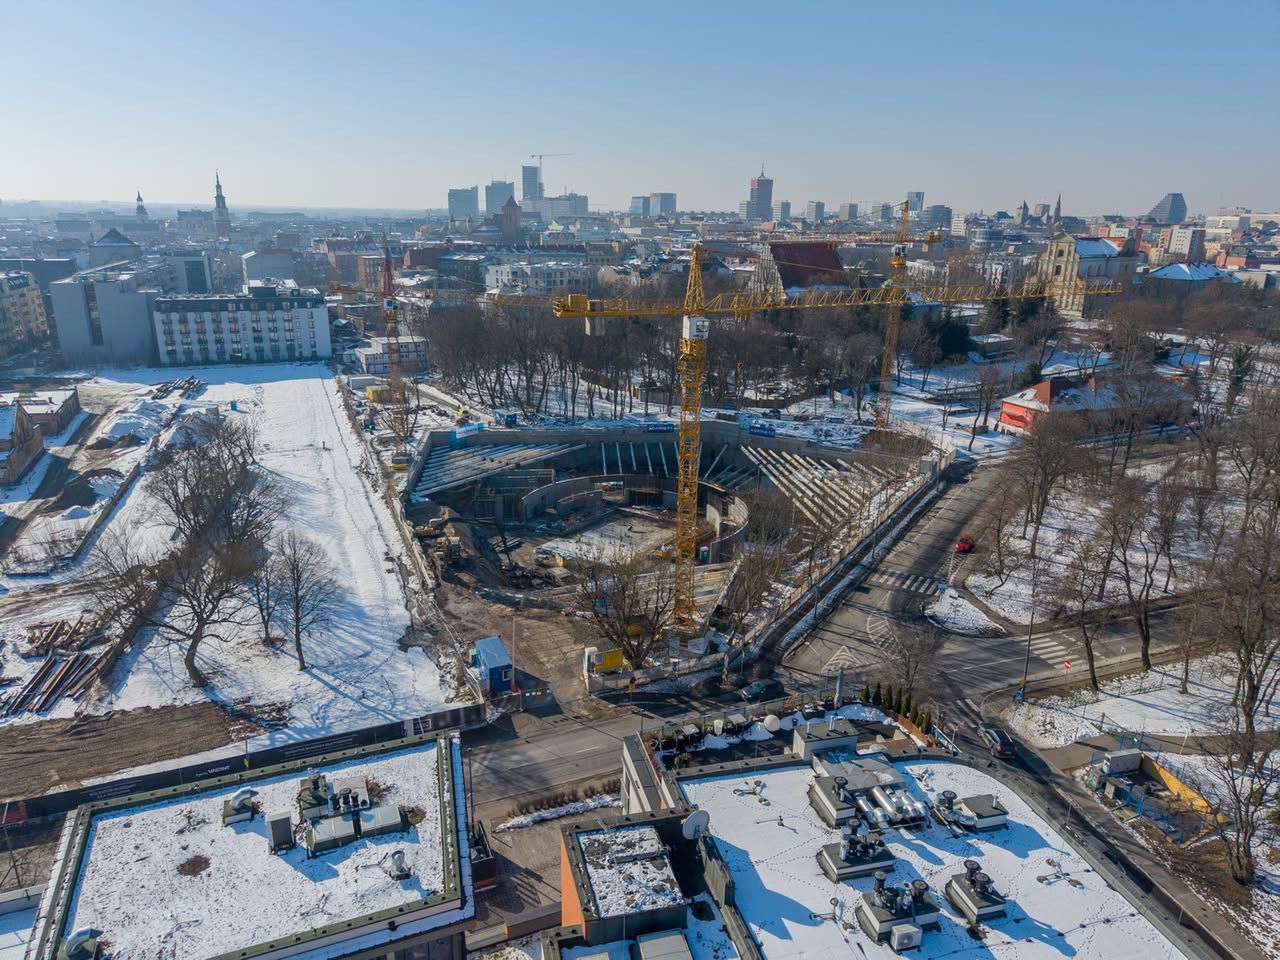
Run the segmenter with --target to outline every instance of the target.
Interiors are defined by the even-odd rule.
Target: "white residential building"
[[[541,295],[559,292],[586,292],[596,269],[579,260],[575,261],[527,261],[493,264],[486,268],[486,288],[490,290],[517,291],[534,295]]]
[[[183,365],[228,362],[258,362],[327,359],[332,355],[328,317],[324,296],[316,289],[300,288],[292,280],[251,283],[243,293],[195,296],[165,296],[156,298],[154,312],[155,334],[161,365]]]

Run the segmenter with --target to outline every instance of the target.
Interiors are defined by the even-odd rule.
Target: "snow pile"
[[[906,777],[906,789],[919,799],[933,801],[942,790],[953,789],[962,797],[992,793],[1009,810],[1009,828],[991,833],[954,835],[936,826],[885,831],[884,842],[896,859],[893,882],[926,881],[943,912],[941,929],[924,934],[923,956],[965,955],[976,949],[963,920],[942,895],[944,884],[962,871],[965,858],[977,859],[997,890],[1009,898],[1007,917],[988,922],[980,952],[1021,960],[1060,960],[1064,956],[1164,960],[1178,952],[1139,911],[1078,856],[1060,835],[1007,786],[980,771],[956,764],[914,761],[898,766]],[[822,845],[839,843],[840,833],[819,821],[806,796],[815,772],[805,765],[681,781],[686,799],[709,813],[711,833],[734,881],[736,904],[767,957],[847,957],[856,942],[855,954],[873,960],[891,960],[897,956],[887,944],[873,943],[857,930],[854,909],[874,881],[869,876],[834,885],[820,871],[816,856]],[[762,820],[759,796],[769,798],[769,819]],[[763,783],[762,789],[741,790],[745,778]],[[835,896],[835,923],[820,917],[832,914],[831,897]]]
[[[618,794],[599,794],[583,800],[513,817],[499,824],[494,828],[496,832],[500,832],[526,828],[542,822],[585,813],[607,807],[620,806],[621,800]]]
[[[162,401],[139,399],[128,404],[112,417],[103,427],[100,436],[109,441],[117,442],[131,435],[144,442],[157,435],[175,414],[175,407]]]
[[[237,787],[97,815],[90,827],[81,869],[64,933],[86,927],[101,928],[114,945],[113,956],[120,960],[165,956],[201,960],[313,928],[404,905],[438,892],[444,880],[435,742],[392,754],[353,761],[325,769],[326,776],[373,778],[387,791],[380,803],[422,808],[426,815],[406,832],[362,840],[310,860],[303,845],[278,855],[269,853],[264,816],[225,828],[221,821],[223,802],[237,792]],[[252,784],[265,815],[296,809],[299,773]],[[385,868],[394,850],[403,850],[413,873],[408,881],[393,880]],[[205,869],[197,869],[200,856],[207,860]]]
[[[1086,688],[1061,696],[1050,696],[1013,705],[1004,713],[1010,727],[1017,736],[1039,747],[1060,746],[1118,729],[1133,732],[1146,731],[1173,735],[1211,734],[1219,730],[1225,709],[1233,697],[1234,673],[1231,658],[1221,655],[1191,661],[1187,695],[1180,692],[1181,664],[1174,664],[1104,682],[1098,695]],[[1262,728],[1280,727],[1280,702],[1275,702],[1269,718],[1259,711],[1258,722]]]
[[[973,636],[992,636],[1002,634],[1003,630],[974,605],[955,590],[949,590],[927,609],[926,614],[929,618],[951,632]]]
[[[725,929],[722,915],[709,894],[703,893],[694,898],[694,903],[704,904],[710,919],[700,921],[692,910],[688,911],[683,931],[685,939],[694,960],[736,960],[739,956]],[[571,948],[561,952],[562,960],[630,960],[638,955],[638,945],[633,940],[618,940],[604,944]],[[470,958],[473,960],[541,960],[541,955],[514,953],[509,956],[499,953]]]
[[[608,917],[681,904],[684,898],[665,854],[665,847],[652,826],[638,826],[577,834],[584,857],[598,917]]]

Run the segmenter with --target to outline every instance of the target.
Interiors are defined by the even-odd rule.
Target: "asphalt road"
[[[1003,476],[995,466],[976,467],[966,479],[949,487],[829,617],[785,656],[778,674],[786,680],[816,682],[842,669],[858,683],[893,678],[896,642],[937,596],[940,583],[949,581],[958,574],[958,563],[978,563],[984,543],[983,509]],[[1076,628],[1068,627],[1035,633],[1031,639],[1029,660],[1026,630],[988,638],[949,634],[938,656],[938,669],[931,679],[933,696],[950,701],[957,711],[975,721],[986,706],[1008,696],[1027,671],[1030,682],[1074,679],[1087,670]],[[1140,647],[1136,630],[1129,620],[1118,620],[1099,631],[1094,653],[1101,664],[1135,658]],[[978,537],[979,551],[968,559],[957,557],[954,544],[964,532]],[[1170,613],[1152,618],[1157,632]]]

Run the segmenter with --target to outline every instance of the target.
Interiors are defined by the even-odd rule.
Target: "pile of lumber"
[[[83,614],[75,623],[63,620],[33,624],[26,627],[28,655],[46,655],[53,651],[69,651],[81,649],[89,638],[91,632],[85,622],[85,618]]]
[[[175,392],[179,392],[184,397],[191,397],[197,395],[203,386],[203,382],[195,376],[189,376],[184,378],[167,381],[156,386],[150,395],[154,399],[162,399]]]
[[[43,712],[53,706],[64,696],[70,695],[78,700],[82,698],[98,675],[97,665],[102,655],[79,652],[67,656],[50,653],[35,673],[21,689],[5,698],[3,702],[3,715],[10,716],[24,711]]]

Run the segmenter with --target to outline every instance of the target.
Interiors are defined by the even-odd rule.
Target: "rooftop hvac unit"
[[[293,825],[291,814],[287,811],[269,816],[266,821],[269,852],[276,853],[291,849],[295,846],[295,841]]]
[[[913,924],[905,923],[892,925],[890,931],[889,942],[892,949],[898,952],[919,947],[922,942],[922,930]]]

